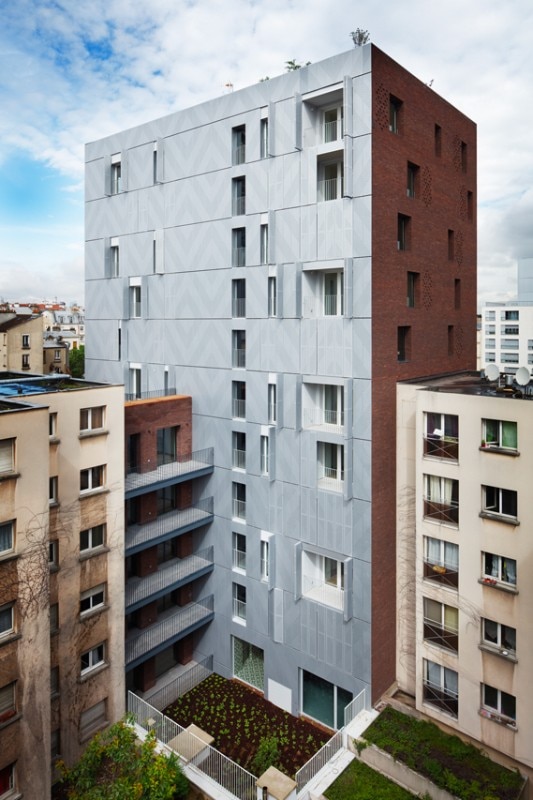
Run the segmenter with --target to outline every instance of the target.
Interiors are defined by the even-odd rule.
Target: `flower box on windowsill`
[[[494,710],[494,711],[485,708],[481,708],[479,711],[480,716],[491,720],[501,725],[503,725],[515,731],[517,730],[516,720],[501,714]]]

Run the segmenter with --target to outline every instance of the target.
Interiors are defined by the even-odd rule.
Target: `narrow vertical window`
[[[455,256],[455,234],[453,230],[449,229],[448,232],[448,260],[453,260]]]
[[[410,326],[399,326],[397,333],[397,357],[399,362],[408,361],[410,357],[411,337],[411,330]]]
[[[462,140],[460,145],[461,151],[461,168],[464,173],[466,173],[468,168],[468,151],[467,144]]]
[[[461,308],[461,279],[454,279],[454,306],[457,311]]]
[[[397,248],[400,252],[409,249],[410,243],[409,239],[410,229],[410,217],[402,214],[398,214],[397,223]]]
[[[263,434],[260,438],[260,470],[262,475],[269,475],[269,437]]]
[[[275,424],[277,420],[277,388],[276,384],[270,383],[268,385],[268,423]]]
[[[260,225],[260,263],[264,265],[269,263],[268,236],[268,224]]]
[[[111,162],[111,193],[115,195],[120,193],[122,188],[122,177],[121,162],[122,161],[118,160],[119,156],[113,156],[112,159],[118,159]]]
[[[418,187],[419,167],[415,164],[408,162],[407,167],[407,196],[413,198],[417,196],[418,192]]]
[[[268,277],[268,316],[273,317],[277,316],[277,309],[276,286],[276,277]]]
[[[442,140],[442,127],[435,123],[434,134],[434,141],[435,155],[439,157],[441,156]]]
[[[454,326],[449,324],[448,329],[448,355],[453,356],[455,351],[454,332]]]
[[[263,159],[268,157],[269,153],[269,137],[268,118],[263,118],[265,119],[261,119],[260,126],[260,157]]]
[[[246,156],[246,133],[245,126],[243,125],[232,128],[232,165],[238,165],[244,163]]]
[[[232,266],[237,267],[242,267],[246,265],[246,228],[236,228],[232,230]]]
[[[232,179],[232,215],[237,216],[244,215],[246,210],[246,178],[242,176]]]
[[[390,94],[389,103],[389,130],[396,134],[400,132],[400,124],[401,120],[400,115],[401,113],[402,101]]]
[[[417,305],[418,297],[417,298],[418,293],[419,275],[418,273],[409,271],[407,274],[407,307],[413,308]]]
[[[236,279],[232,281],[232,316],[235,318],[244,318],[246,314],[246,298],[245,279]]]
[[[467,216],[468,220],[472,221],[474,214],[474,199],[472,191],[467,191]]]

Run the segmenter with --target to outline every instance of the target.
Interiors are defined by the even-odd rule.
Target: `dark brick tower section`
[[[374,701],[394,682],[396,649],[403,645],[396,641],[396,469],[396,381],[462,369],[476,369],[476,125],[374,46],[372,49],[372,488],[372,688]]]

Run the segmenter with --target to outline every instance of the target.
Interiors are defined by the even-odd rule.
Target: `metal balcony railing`
[[[245,520],[246,518],[246,501],[241,500],[233,498],[233,511],[232,516],[235,518]]]
[[[238,600],[237,598],[233,598],[233,617],[239,619],[246,620],[246,601]]]
[[[458,588],[458,569],[456,565],[449,565],[444,562],[442,563],[432,563],[428,561],[424,561],[424,570],[423,574],[424,578],[455,588]]]
[[[457,437],[446,436],[442,438],[431,436],[424,439],[424,455],[455,460],[458,460],[458,448],[459,442]]]
[[[163,649],[167,642],[177,641],[181,635],[185,635],[191,628],[200,626],[203,622],[208,622],[213,617],[214,607],[214,599],[212,595],[207,598],[182,608],[178,608],[170,613],[163,619],[150,626],[142,632],[127,637],[125,645],[126,664],[130,665],[155,650]]]
[[[318,201],[329,201],[342,198],[343,194],[343,180],[338,178],[331,178],[318,181]]]
[[[458,524],[459,510],[459,504],[455,501],[446,501],[443,499],[440,501],[424,498],[424,517],[432,520],[450,523],[456,525]]]
[[[232,354],[232,366],[235,368],[245,368],[246,364],[246,350],[241,348],[234,348]]]
[[[232,316],[235,318],[242,318],[246,316],[246,299],[234,297],[232,303]]]
[[[234,247],[232,253],[232,265],[235,267],[242,267],[246,265],[246,247]]]
[[[424,640],[436,645],[446,648],[454,652],[458,652],[458,631],[447,628],[427,618],[424,618]]]
[[[234,196],[232,202],[232,215],[237,216],[244,215],[245,213],[246,202],[246,198],[243,194],[242,196]]]
[[[344,411],[328,409],[324,409],[320,407],[313,407],[303,409],[303,421],[304,427],[320,427],[325,426],[333,432],[342,433],[344,428]]]
[[[233,468],[246,469],[246,450],[233,449],[232,464]]]
[[[182,509],[177,509],[161,515],[154,520],[145,524],[128,526],[126,533],[126,555],[131,555],[153,545],[179,534],[180,530],[185,529],[189,530],[210,523],[213,518],[213,497],[208,497],[197,502],[192,506]]]
[[[234,145],[232,152],[232,164],[236,166],[245,162],[246,144],[240,145]]]
[[[234,547],[232,553],[233,555],[232,563],[235,568],[245,571],[246,567],[246,552],[235,548]]]
[[[343,299],[342,295],[336,294],[325,294],[323,298],[324,300],[324,316],[341,316],[343,313]]]
[[[140,465],[128,464],[125,482],[125,493],[177,477],[183,477],[189,475],[193,476],[195,472],[205,472],[207,467],[213,469],[214,461],[214,448],[206,448],[188,454],[178,455],[174,461],[151,468],[151,464],[147,463]]]
[[[125,600],[126,608],[131,611],[131,606],[139,606],[156,594],[161,594],[164,590],[193,578],[198,572],[204,572],[213,565],[213,545],[183,559],[174,559],[161,565],[157,571],[141,578],[135,577],[130,578],[126,583]]]
[[[245,399],[241,399],[233,398],[232,409],[232,414],[233,418],[245,419],[246,407],[246,403]]]
[[[458,713],[458,693],[432,684],[426,681],[423,688],[423,697],[425,701],[444,711],[456,717]]]

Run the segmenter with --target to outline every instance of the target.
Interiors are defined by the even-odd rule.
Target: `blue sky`
[[[369,30],[373,42],[459,108],[478,123],[479,289],[481,299],[496,299],[514,294],[516,258],[533,256],[533,124],[531,39],[533,30],[533,4],[528,0],[402,0],[231,0],[156,0],[143,4],[130,0],[0,0],[2,20],[0,35],[0,298],[19,299],[59,298],[83,302],[83,143],[222,94],[230,81],[237,90],[267,75],[281,74],[286,60],[316,61],[352,47],[349,32],[359,27]]]

